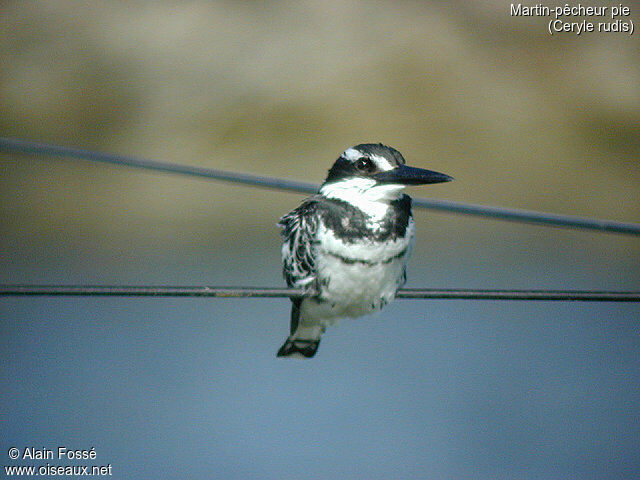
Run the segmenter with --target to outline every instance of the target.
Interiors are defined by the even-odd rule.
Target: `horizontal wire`
[[[131,156],[103,153],[24,140],[0,137],[0,151],[32,155],[36,154],[50,156],[67,157],[119,165],[207,178],[267,188],[306,193],[316,193],[320,187],[316,184],[245,173],[234,172],[195,166],[183,165]],[[640,224],[534,211],[424,198],[414,198],[413,205],[417,208],[422,208],[509,221],[569,228],[584,229],[623,234],[640,235]]]
[[[303,291],[289,288],[231,287],[207,286],[103,286],[43,285],[0,285],[0,296],[140,296],[163,297],[220,297],[224,298],[277,297],[298,297],[303,295]],[[640,302],[640,291],[601,291],[579,290],[516,290],[450,289],[400,289],[395,298],[404,299],[447,299],[470,300],[585,301],[612,302]]]

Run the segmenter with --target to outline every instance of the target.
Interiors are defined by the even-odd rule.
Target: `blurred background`
[[[97,448],[96,465],[112,464],[114,477],[265,478],[630,478],[640,474],[640,308],[639,304],[399,300],[375,316],[345,321],[327,332],[316,359],[300,362],[274,358],[288,331],[289,302],[285,299],[0,298],[2,465],[44,464],[7,459],[8,447]],[[0,135],[202,166],[319,182],[345,147],[364,142],[382,142],[401,150],[409,164],[451,174],[453,183],[408,189],[411,195],[639,222],[640,218],[640,37],[621,33],[547,34],[546,18],[509,16],[509,2],[392,2],[337,1],[257,2],[131,2],[87,3],[65,1],[3,2],[0,11]],[[216,285],[282,286],[278,218],[298,205],[304,196],[72,160],[0,154],[0,283]],[[506,223],[416,210],[417,236],[407,287],[640,290],[640,242],[637,237]],[[631,3],[631,19],[637,24],[637,6]]]

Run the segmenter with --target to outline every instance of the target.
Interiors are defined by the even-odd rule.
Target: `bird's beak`
[[[382,172],[375,175],[374,178],[377,182],[387,184],[417,185],[437,183],[448,182],[454,179],[446,174],[419,168],[411,167],[405,165],[401,165],[391,170]]]

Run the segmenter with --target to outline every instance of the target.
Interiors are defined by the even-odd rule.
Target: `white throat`
[[[379,185],[372,179],[357,177],[352,178],[330,183],[323,186],[320,190],[320,194],[328,198],[338,199],[346,202],[361,210],[375,221],[382,219],[388,211],[390,201],[398,200],[405,186],[400,184],[389,184]]]

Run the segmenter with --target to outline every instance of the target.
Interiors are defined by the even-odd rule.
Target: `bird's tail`
[[[310,358],[314,356],[319,346],[320,340],[324,329],[319,325],[303,325],[300,321],[300,306],[302,302],[302,298],[293,298],[292,303],[290,334],[278,352],[276,357],[303,358]]]
[[[279,350],[277,354],[278,357],[303,358],[310,358],[314,356],[319,346],[320,340],[310,340],[294,339],[290,335]]]

